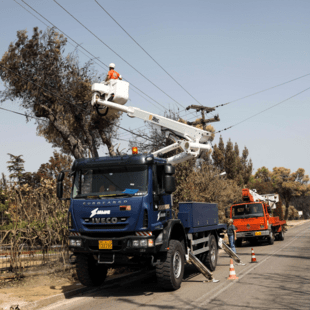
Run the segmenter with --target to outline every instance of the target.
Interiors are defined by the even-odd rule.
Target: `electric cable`
[[[273,105],[272,106],[261,111],[239,122],[233,125],[216,132],[214,133],[219,133],[223,131],[227,130],[240,124],[260,114],[264,112],[289,100],[310,89],[310,86],[302,91],[290,97],[285,99],[278,103]]]
[[[183,108],[185,108],[184,106],[174,99],[159,87],[144,75],[127,61],[102,40],[90,30],[81,22],[68,11],[61,5],[55,0],[52,0],[58,5],[74,19],[84,28],[89,32],[103,44],[111,51],[115,54],[133,69],[148,81],[153,85],[159,90],[167,96],[176,103]]]
[[[154,61],[165,73],[179,85],[182,89],[198,103],[201,105],[201,103],[194,97],[170,74],[149,54],[131,35],[119,24],[103,6],[99,4],[97,0],[93,0],[102,8],[100,9],[104,10],[107,15],[123,30],[138,46]]]
[[[31,6],[23,0],[20,0],[24,3],[31,9],[35,12],[40,16],[54,27],[57,29],[72,41],[78,46],[84,50],[94,58],[92,59],[88,56],[91,60],[95,59],[99,62],[103,64],[104,66],[108,68],[108,66],[96,57],[90,52],[78,43],[54,24],[37,11]],[[152,100],[164,109],[165,112],[166,108],[161,104],[134,85],[135,84],[130,83],[131,85],[132,86],[149,98]],[[20,4],[14,0],[14,1],[31,14],[45,25],[48,26],[37,17],[30,12]],[[153,103],[142,97],[142,98],[146,100],[151,104],[157,108]],[[140,94],[133,90],[131,91],[133,91],[137,93],[137,94],[141,96]],[[100,64],[96,63],[98,65],[102,67],[103,68]],[[128,80],[124,79],[123,80],[130,82]]]
[[[286,84],[292,82],[310,75],[310,73],[306,74],[296,78],[290,80],[276,85],[262,90],[239,98],[229,102],[215,106],[212,108],[216,108],[224,106],[238,101],[255,95],[261,93],[278,87]],[[179,111],[182,112],[186,110],[184,110]]]
[[[0,107],[0,109],[13,113],[24,116],[27,118],[28,121],[28,118],[39,119],[39,118],[29,115],[25,114],[15,111]]]
[[[231,103],[233,103],[240,100],[250,97],[255,95],[272,89],[286,84],[297,80],[310,75],[310,73],[304,75],[293,79],[282,83],[257,92],[251,94],[234,100],[226,103],[224,104],[218,105],[213,108],[216,108],[227,105]]]

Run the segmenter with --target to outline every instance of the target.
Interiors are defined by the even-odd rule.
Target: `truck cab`
[[[237,239],[236,244],[240,244],[243,239],[268,237],[270,235],[270,231],[269,214],[266,207],[263,203],[259,202],[247,202],[249,203],[244,203],[232,205],[231,210],[230,218],[234,220],[233,224],[237,229]]]
[[[243,202],[233,204],[228,211],[227,217],[233,219],[233,225],[237,228],[236,237],[237,235],[236,245],[241,246],[243,240],[254,242],[262,240],[266,240],[272,245],[275,239],[283,240],[283,233],[282,226],[287,222],[279,220],[279,217],[272,217],[272,207],[263,200],[262,196],[257,194],[247,189],[243,189],[242,192]],[[254,198],[258,195],[262,200]]]
[[[171,194],[175,189],[173,173],[175,168],[166,163],[164,159],[156,158],[151,155],[127,155],[118,157],[104,157],[93,159],[81,159],[74,162],[72,169],[74,179],[68,220],[70,233],[69,240],[69,249],[75,253],[81,253],[85,252],[100,255],[104,249],[110,250],[108,255],[100,256],[101,262],[125,263],[120,254],[115,257],[115,253],[122,254],[126,256],[131,253],[154,253],[161,243],[158,237],[166,222],[172,218],[172,199]],[[121,258],[119,262],[114,260]]]

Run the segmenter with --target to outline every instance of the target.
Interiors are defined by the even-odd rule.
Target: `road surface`
[[[244,243],[241,248],[237,248],[237,252],[247,266],[235,266],[236,274],[239,278],[238,280],[228,280],[230,259],[225,253],[221,253],[218,262],[218,266],[213,276],[221,282],[217,283],[204,283],[205,278],[194,270],[190,265],[186,270],[185,278],[180,289],[174,292],[165,292],[158,287],[154,276],[104,288],[104,287],[74,298],[64,300],[44,308],[44,310],[86,310],[103,310],[166,309],[214,309],[218,310],[225,309],[233,310],[238,309],[277,309],[281,310],[290,309],[310,309],[310,222],[290,229],[286,234],[284,241],[275,241],[274,245],[262,244],[254,247],[255,254],[257,261],[256,265],[251,263],[251,245]]]

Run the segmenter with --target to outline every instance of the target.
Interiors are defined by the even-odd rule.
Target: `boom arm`
[[[102,106],[112,108],[119,111],[124,112],[130,117],[136,117],[148,122],[162,130],[168,139],[169,136],[175,143],[152,153],[158,157],[159,153],[163,154],[176,149],[181,148],[183,152],[167,159],[167,163],[175,164],[183,162],[193,157],[198,157],[203,151],[207,151],[211,149],[211,146],[209,141],[211,137],[211,133],[165,117],[144,111],[135,107],[127,107],[113,102],[100,99],[100,95],[103,91],[103,84],[96,83],[92,85],[93,96],[91,104],[94,106]]]
[[[276,208],[276,204],[279,200],[279,195],[277,194],[269,194],[261,195],[257,194],[256,190],[244,189],[242,189],[242,197],[243,201],[252,201],[250,202],[262,201],[269,205],[272,208],[270,209],[274,209]]]

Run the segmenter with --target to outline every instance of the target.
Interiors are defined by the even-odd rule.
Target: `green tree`
[[[233,144],[230,139],[229,139],[226,145],[225,152],[225,159],[224,168],[226,172],[228,180],[229,179],[236,179],[237,175],[237,168],[236,155],[233,146]]]
[[[249,184],[248,183],[252,174],[253,168],[252,160],[250,159],[248,159],[249,153],[248,149],[245,147],[242,153],[242,155],[240,159],[242,170],[241,174],[242,174],[243,183],[245,184]]]
[[[249,152],[246,146],[243,151],[241,157],[240,154],[239,147],[237,143],[233,144],[230,138],[225,147],[225,145],[221,136],[220,135],[219,141],[219,145],[214,144],[212,155],[213,165],[221,171],[226,171],[228,179],[235,180],[239,186],[243,186],[249,182],[252,172],[253,167],[251,159],[248,159]]]
[[[274,167],[271,175],[271,179],[274,187],[284,202],[285,204],[285,218],[287,221],[289,214],[289,209],[291,200],[295,197],[308,196],[310,195],[310,191],[309,176],[305,174],[305,169],[300,168],[295,172],[291,173],[291,170],[283,167]]]
[[[6,89],[0,93],[0,100],[19,101],[21,105],[29,116],[37,117],[37,133],[42,136],[55,147],[59,147],[62,152],[78,158],[86,157],[89,151],[90,157],[98,157],[98,149],[101,144],[106,145],[111,155],[115,155],[113,148],[112,141],[116,134],[115,125],[119,118],[119,113],[112,113],[104,118],[98,116],[91,106],[91,84],[99,81],[96,73],[92,70],[91,61],[82,66],[79,65],[77,54],[73,53],[66,55],[64,54],[67,41],[62,34],[57,33],[53,28],[49,28],[44,33],[35,27],[31,38],[29,38],[26,31],[18,31],[16,41],[10,44],[8,50],[3,56],[0,62],[0,75]]]
[[[24,162],[25,162],[22,158],[23,155],[15,155],[8,153],[9,157],[10,155],[10,160],[6,162],[9,164],[7,167],[10,173],[9,177],[10,179],[19,183],[20,183],[21,180],[23,176],[24,170],[25,172],[24,166]]]
[[[54,151],[52,158],[51,156],[48,163],[42,164],[41,165],[36,174],[40,179],[51,180],[56,180],[59,173],[64,170],[70,170],[72,165],[73,161],[71,156]],[[71,181],[67,174],[64,180],[64,191],[65,193],[69,193],[72,185]]]
[[[223,141],[222,136],[220,136],[219,141],[219,145],[215,144],[213,148],[212,157],[213,163],[220,171],[224,171],[225,167],[225,146]]]

